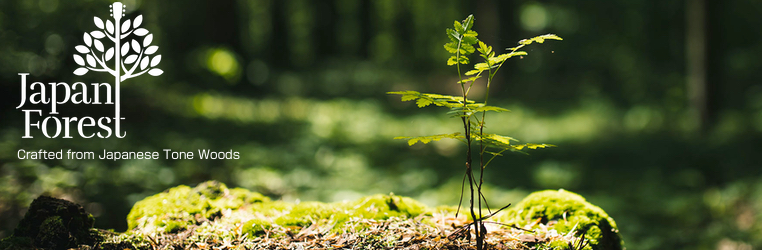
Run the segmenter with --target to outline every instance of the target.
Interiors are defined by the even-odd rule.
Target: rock
[[[550,190],[534,192],[528,196],[516,205],[507,210],[499,217],[503,222],[521,227],[532,226],[538,221],[542,224],[548,225],[559,233],[564,234],[574,230],[576,236],[580,237],[583,232],[593,250],[619,250],[623,249],[624,244],[615,222],[603,209],[588,202],[580,195],[562,189],[560,190]]]
[[[93,245],[97,238],[97,234],[91,232],[94,222],[93,216],[87,213],[82,206],[72,202],[47,196],[40,196],[32,202],[27,213],[21,221],[11,237],[2,241],[0,248],[7,249],[27,249],[32,247],[48,249],[66,249],[73,248],[83,245]]]

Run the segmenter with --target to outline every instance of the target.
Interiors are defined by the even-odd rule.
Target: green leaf
[[[543,144],[525,143],[527,144],[515,145],[512,147],[517,150],[521,150],[526,147],[527,148],[532,149],[545,148],[552,147],[556,147],[555,145],[549,144]]]
[[[475,19],[473,15],[471,13],[463,22],[464,31],[465,30],[470,30],[472,27]]]
[[[458,43],[456,42],[449,42],[444,45],[444,48],[450,53],[454,54],[458,52]]]
[[[504,108],[493,106],[484,106],[474,109],[475,112],[486,112],[490,111],[501,112],[509,112],[510,110]]]
[[[461,46],[461,55],[467,55],[471,54],[475,52],[475,48],[470,44],[466,43],[462,43]]]
[[[447,64],[448,65],[455,65],[456,63],[464,64],[465,65],[469,64],[469,59],[465,56],[461,55],[460,60],[457,62],[456,61],[456,56],[452,56],[448,59]]]
[[[478,43],[479,47],[478,50],[480,52],[480,56],[486,59],[490,57],[491,57],[492,51],[492,47],[487,45],[481,41],[479,41]]]
[[[488,63],[478,63],[474,65],[474,70],[473,70],[466,72],[466,75],[472,75],[477,74],[490,69],[490,66]],[[500,65],[496,64],[492,64],[494,65],[491,65],[491,68],[496,68]]]
[[[458,81],[458,83],[462,83],[461,84],[475,81],[480,78],[482,77],[479,75],[480,76],[476,76],[465,79]],[[469,75],[470,75],[467,71],[466,75]],[[470,70],[469,72],[471,72]]]
[[[416,102],[419,108],[425,107],[433,103],[434,102],[430,99],[424,98],[419,98]]]
[[[409,146],[411,146],[419,142],[426,144],[433,141],[439,141],[443,139],[463,139],[464,137],[460,135],[462,133],[457,132],[456,133],[450,134],[443,134],[427,136],[415,137],[396,137],[393,139],[407,139],[408,141]]]
[[[483,139],[492,140],[498,143],[504,144],[505,145],[509,145],[510,143],[510,141],[519,141],[511,137],[503,136],[495,134],[484,134],[483,137],[484,135]]]
[[[411,101],[417,99],[418,97],[411,95],[404,95],[401,97],[401,101]]]
[[[471,45],[464,43],[462,43],[459,51],[461,55],[467,55],[472,54],[475,50],[475,48]],[[449,53],[454,54],[458,53],[458,42],[449,42],[444,45],[444,47]]]
[[[466,32],[463,37],[463,43],[466,44],[476,44],[478,41],[478,37],[477,39],[478,33],[470,30]]]
[[[407,91],[397,91],[387,92],[387,94],[391,94],[406,95],[416,94],[420,94],[420,92],[415,91],[411,91],[409,90]]]
[[[436,94],[422,93],[415,91],[397,91],[395,92],[387,92],[387,94],[395,94],[402,95],[402,101],[409,101],[416,100],[416,104],[421,108],[433,104],[437,106],[453,107],[458,106],[463,106],[463,97],[459,97],[453,96]],[[471,100],[466,100],[466,104],[472,104],[475,102]]]
[[[472,75],[475,75],[480,73],[484,70],[471,70],[469,71],[468,71],[464,74],[468,76]]]
[[[554,34],[547,34],[545,35],[537,36],[532,38],[520,40],[519,43],[519,44],[526,45],[532,44],[534,42],[540,43],[544,43],[544,40],[548,39],[557,40],[563,40],[562,38]]]
[[[458,63],[457,60],[456,56],[450,56],[452,57],[448,58],[447,65],[449,66],[454,65]]]
[[[512,57],[516,56],[520,56],[527,55],[527,53],[523,51],[515,51],[513,52],[507,53],[499,55],[495,57],[491,57],[490,60],[491,63],[495,64],[500,63]]]
[[[462,40],[461,35],[462,34],[458,33],[459,32],[452,29],[446,29],[446,32],[451,41],[456,42]]]
[[[418,99],[421,94],[420,92],[414,91],[399,91],[395,92],[387,92],[387,94],[395,94],[402,95],[401,100],[404,101],[410,101]]]
[[[462,24],[456,20],[455,22],[454,20],[454,26],[455,30],[460,32],[462,31],[466,31],[463,28]]]
[[[509,112],[510,110],[498,107],[492,106],[487,106],[482,103],[471,103],[466,105],[458,105],[450,106],[450,111],[446,114],[458,117],[467,117],[472,115],[476,113],[493,111],[496,112]]]

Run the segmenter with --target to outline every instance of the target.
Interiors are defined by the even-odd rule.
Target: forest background
[[[570,1],[423,0],[409,1],[333,0],[124,1],[130,18],[140,13],[163,57],[160,77],[137,77],[121,84],[123,127],[129,133],[125,139],[23,139],[23,113],[15,108],[20,101],[19,73],[29,73],[34,82],[109,82],[108,74],[75,76],[74,47],[82,43],[82,33],[94,30],[92,16],[107,16],[109,0],[21,0],[0,2],[0,200],[0,237],[8,237],[33,198],[45,193],[79,202],[96,216],[96,227],[126,230],[126,215],[134,202],[175,185],[191,185],[213,179],[289,201],[300,200],[338,201],[375,193],[390,193],[414,197],[430,205],[457,204],[462,170],[462,146],[455,141],[411,146],[392,137],[449,133],[460,121],[443,115],[436,108],[419,110],[385,92],[411,89],[423,92],[458,94],[456,75],[445,63],[448,55],[442,46],[447,40],[444,29],[473,12],[480,38],[495,48],[513,47],[519,39],[555,32],[565,40],[528,48],[529,57],[509,61],[493,87],[491,103],[513,112],[493,115],[487,127],[494,133],[511,135],[523,141],[556,144],[555,148],[497,158],[490,168],[485,193],[492,204],[516,203],[531,191],[562,188],[579,193],[614,216],[629,249],[748,249],[762,247],[762,120],[761,44],[762,3],[758,1],[642,1],[618,0]],[[240,152],[240,160],[17,160],[17,150],[160,151],[166,148],[182,152],[203,149]],[[113,116],[112,106],[66,106],[74,115]]]

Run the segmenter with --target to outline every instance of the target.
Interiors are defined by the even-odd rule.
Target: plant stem
[[[470,128],[469,124],[470,118],[470,114],[468,117],[464,116],[461,117],[464,126],[465,138],[467,143],[466,168],[466,174],[469,180],[470,194],[470,213],[475,223],[474,225],[474,229],[476,236],[477,250],[482,250],[483,240],[482,234],[479,233],[482,226],[480,220],[481,216],[477,217],[475,212],[474,195],[474,178],[472,164],[472,158]],[[458,44],[456,55],[456,66],[458,73],[459,81],[462,90],[464,110],[467,110],[467,92],[462,81],[462,74],[460,68],[460,50],[462,43],[462,38]],[[479,198],[479,203],[480,205],[481,198]],[[478,195],[481,195],[480,191]]]

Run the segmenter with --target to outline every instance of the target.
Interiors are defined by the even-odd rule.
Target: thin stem
[[[486,162],[485,167],[494,159],[500,154],[507,150],[508,149],[504,149],[502,150],[496,154],[494,155]]]
[[[460,50],[462,43],[462,39],[460,39],[458,43],[456,54],[456,67],[458,74],[459,79],[459,83],[460,83],[464,99],[463,101],[465,106],[465,103],[467,103],[467,94],[465,89],[464,84],[462,81],[462,77],[460,67]]]
[[[480,233],[480,228],[479,217],[476,217],[476,214],[474,210],[474,187],[473,170],[471,166],[472,160],[471,153],[471,141],[469,121],[470,121],[470,117],[461,116],[464,128],[467,145],[466,168],[466,174],[469,180],[470,194],[470,212],[472,217],[476,223],[475,232],[477,236],[476,240],[477,244],[477,250],[482,250],[482,246],[483,240]],[[456,54],[456,66],[463,96],[464,111],[467,107],[467,95],[468,93],[465,89],[465,85],[462,81],[462,74],[460,68],[460,50],[462,43],[462,37],[458,43]]]
[[[458,217],[462,202],[464,190],[467,173],[465,174],[464,174],[461,187],[461,191],[459,201],[458,207],[457,208],[455,217],[457,218]]]

